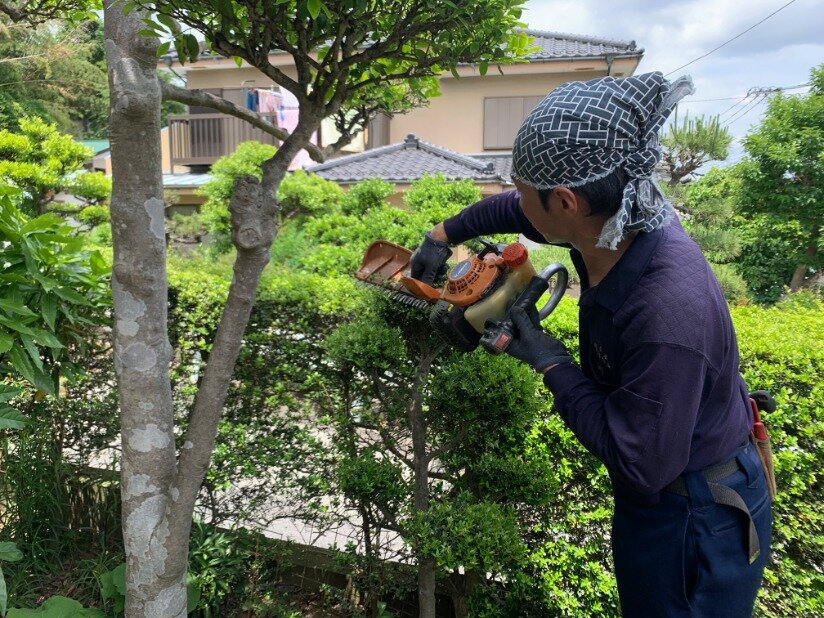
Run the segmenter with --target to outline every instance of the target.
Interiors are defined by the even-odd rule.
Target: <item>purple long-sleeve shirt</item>
[[[726,459],[746,438],[751,428],[746,386],[739,372],[739,353],[727,303],[703,254],[677,221],[656,231],[639,234],[598,286],[590,286],[581,253],[572,248],[571,256],[583,286],[579,304],[579,334],[581,365],[563,364],[545,373],[544,382],[554,396],[556,409],[583,445],[608,467],[614,482],[641,494],[655,494],[683,472],[702,469]],[[545,242],[521,212],[518,193],[513,191],[486,198],[444,222],[446,233],[451,243],[459,243],[476,236],[514,231],[538,242]]]

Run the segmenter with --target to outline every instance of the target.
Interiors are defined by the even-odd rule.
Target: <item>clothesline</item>
[[[264,114],[274,114],[271,119],[274,124],[290,133],[294,131],[298,124],[299,118],[299,104],[295,95],[286,90],[276,90],[272,88],[251,88],[246,91],[245,101],[248,110]],[[293,160],[288,169],[298,169],[311,160],[304,149]],[[309,140],[314,144],[318,144],[318,136],[316,131]]]

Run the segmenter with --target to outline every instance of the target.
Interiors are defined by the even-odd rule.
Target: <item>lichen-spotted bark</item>
[[[167,291],[165,265],[164,210],[160,149],[160,91],[155,72],[155,42],[136,33],[143,28],[139,11],[124,16],[122,1],[105,2],[105,33],[111,100],[109,135],[112,145],[113,190],[111,208],[114,261],[112,283],[114,306],[114,350],[120,400],[122,448],[121,471],[123,530],[127,564],[127,616],[186,616],[186,555],[180,556],[179,545],[171,536],[168,516],[169,490],[175,474],[175,460],[171,395],[168,368],[171,355],[166,322]]]
[[[192,514],[209,462],[229,385],[262,273],[276,232],[277,205],[273,197],[293,157],[306,146],[322,120],[323,105],[302,106],[298,127],[280,146],[275,156],[263,165],[263,178],[245,177],[236,183],[230,206],[237,257],[229,294],[191,414],[179,460],[175,459],[171,393],[168,369],[171,353],[167,335],[167,285],[165,265],[164,210],[160,161],[160,89],[155,73],[157,41],[138,34],[144,27],[141,9],[123,15],[123,1],[106,0],[104,18],[111,99],[110,138],[112,146],[113,188],[111,212],[114,253],[113,277],[115,366],[120,394],[122,450],[121,473],[123,526],[127,560],[126,616],[163,617],[186,616],[185,585]]]

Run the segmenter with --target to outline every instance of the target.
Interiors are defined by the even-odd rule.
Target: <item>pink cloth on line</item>
[[[259,112],[264,113],[275,113],[282,104],[282,98],[278,92],[260,89],[258,92],[259,98]]]

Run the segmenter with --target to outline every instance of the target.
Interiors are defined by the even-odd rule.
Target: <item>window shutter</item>
[[[515,137],[525,117],[543,99],[542,95],[522,97],[492,97],[484,99],[484,123],[483,146],[485,150],[510,150]]]

